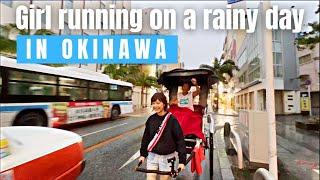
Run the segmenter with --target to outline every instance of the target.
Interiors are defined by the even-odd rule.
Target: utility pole
[[[273,59],[272,36],[272,30],[268,30],[265,26],[264,28],[263,33],[263,46],[265,65],[265,72],[266,102],[266,108],[268,116],[268,125],[269,157],[269,170],[275,179],[276,180],[278,179],[277,155],[276,133],[275,110],[274,84],[274,78]],[[262,26],[264,26],[266,20],[265,16],[266,10],[270,8],[272,6],[271,5],[270,1],[264,1],[262,2],[263,8],[263,15],[262,20],[263,18]]]

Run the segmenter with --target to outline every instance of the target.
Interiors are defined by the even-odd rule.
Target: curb
[[[222,178],[222,180],[233,180],[235,179],[233,173],[231,169],[231,165],[225,150],[225,144],[224,140],[223,131],[222,130],[218,130],[214,137],[215,141],[215,150],[217,151],[218,159],[217,157],[219,165]]]

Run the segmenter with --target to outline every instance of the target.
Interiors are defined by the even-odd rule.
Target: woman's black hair
[[[192,85],[191,79],[187,79],[182,81],[182,86],[184,84],[188,84],[190,88]]]
[[[164,104],[164,109],[166,112],[168,105],[168,104],[166,96],[161,92],[158,92],[154,94],[151,98],[151,103],[152,103],[158,100]]]

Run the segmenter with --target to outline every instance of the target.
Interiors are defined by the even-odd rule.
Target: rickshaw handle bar
[[[150,173],[155,173],[161,175],[169,175],[174,178],[181,172],[181,168],[178,168],[177,171],[172,172],[168,171],[162,171],[154,170],[150,170],[142,168],[140,168],[138,167],[142,165],[142,161],[139,161],[138,166],[134,169],[139,172]]]
[[[192,151],[189,157],[187,158],[186,163],[187,165],[189,163],[194,156],[195,153]]]
[[[181,172],[181,168],[178,168],[178,170],[173,172],[167,171],[166,171],[150,170],[142,168],[138,168],[142,165],[142,161],[139,161],[138,166],[134,169],[139,172],[150,173],[154,173],[162,175],[169,175],[173,177],[176,177],[178,174],[179,173]],[[186,161],[186,164],[188,164],[194,156],[194,152],[193,151]]]

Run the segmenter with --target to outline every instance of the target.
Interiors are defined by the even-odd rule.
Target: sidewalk
[[[214,154],[214,163],[217,163],[217,168],[218,166],[221,174],[221,176],[222,180],[235,180],[234,175],[231,169],[232,165],[229,160],[228,156],[227,156],[225,148],[226,146],[224,140],[223,129],[218,129],[220,130],[217,130],[214,136],[214,147],[215,145]]]
[[[296,128],[295,123],[298,120],[302,121],[304,117],[297,115],[288,115],[284,116],[276,116],[276,122],[277,144],[278,166],[280,175],[279,178],[300,179],[312,179],[312,174],[313,169],[319,169],[319,131],[310,131]],[[224,114],[220,113],[216,115],[217,119],[217,124],[222,125],[226,122],[228,122],[232,125],[237,126],[238,122],[238,116],[230,116],[230,113],[226,113]]]
[[[144,108],[134,109],[132,113],[128,113],[124,115],[126,116],[141,117],[147,116],[151,115],[152,111],[152,108],[151,107],[148,107]]]
[[[228,110],[223,109],[219,109],[217,113],[214,114],[218,115],[231,116],[238,116],[238,113],[235,111],[231,109],[226,109]]]
[[[224,141],[223,128],[223,124],[216,121],[215,120],[215,125],[216,131],[214,135],[214,171],[218,171],[219,172],[214,172],[214,179],[220,179],[215,176],[221,177],[222,180],[234,180],[235,178],[231,168],[232,166],[226,153],[226,146]],[[229,111],[222,111],[218,113],[218,114],[222,114],[231,118],[235,116],[235,112]],[[216,117],[217,113],[213,113],[212,107],[209,106],[208,111],[209,112],[215,117],[212,118],[216,119]]]
[[[288,115],[286,116],[277,116],[276,120],[277,120],[276,124],[277,138],[278,158],[280,161],[284,170],[285,171],[294,177],[300,179],[312,179],[312,169],[319,169],[319,131],[314,131],[297,128],[295,125],[296,121],[305,121],[309,117],[298,115]]]

